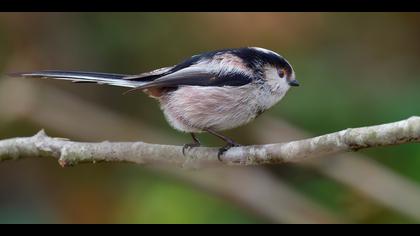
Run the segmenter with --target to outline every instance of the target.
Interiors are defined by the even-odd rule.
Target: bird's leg
[[[218,154],[218,160],[221,161],[221,155],[222,155],[228,150],[232,147],[242,146],[230,138],[223,135],[211,129],[205,129],[205,131],[223,140],[227,143],[224,147],[220,148]]]
[[[199,147],[201,144],[197,137],[196,137],[194,133],[190,133],[193,140],[193,143],[186,144],[184,145],[182,150],[183,154],[184,156],[185,154],[185,150],[188,149],[195,147]]]

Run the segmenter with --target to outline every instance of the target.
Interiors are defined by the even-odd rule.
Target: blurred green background
[[[270,49],[283,55],[291,63],[302,86],[291,90],[282,101],[251,124],[225,133],[241,143],[248,144],[276,142],[317,135],[349,128],[396,121],[420,114],[420,43],[420,14],[415,13],[52,13],[0,13],[0,69],[1,73],[48,69],[79,70],[134,74],[174,64],[192,55],[205,51],[232,47],[257,46]],[[30,159],[0,163],[0,223],[302,223],[342,222],[349,223],[420,223],[420,145],[408,144],[395,147],[377,148],[342,157],[336,156],[321,158],[313,162],[266,167],[223,168],[219,170],[176,170],[168,168],[106,163],[81,165],[63,169],[52,159]],[[189,136],[171,129],[160,112],[157,102],[140,93],[122,96],[124,88],[69,83],[58,81],[13,79],[2,76],[0,80],[0,139],[32,135],[44,127],[49,135],[84,141],[119,141],[138,140],[157,143],[183,144],[189,141]],[[203,133],[200,137],[206,145],[217,146],[221,142]]]

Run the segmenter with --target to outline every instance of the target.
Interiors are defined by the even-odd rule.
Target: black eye
[[[279,73],[280,78],[283,78],[285,76],[285,72],[284,69],[280,69],[278,73]]]

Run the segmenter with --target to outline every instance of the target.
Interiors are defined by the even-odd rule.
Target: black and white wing
[[[137,89],[143,89],[155,87],[174,87],[186,85],[195,86],[241,86],[250,83],[255,79],[246,66],[242,64],[238,64],[239,58],[229,55],[229,60],[221,60],[222,55],[214,53],[206,56],[200,55],[194,56],[175,66],[168,68],[163,73],[144,84],[137,87]],[[146,81],[144,76],[140,75],[141,76],[130,76],[125,78],[136,81]]]
[[[247,84],[251,82],[252,78],[243,74],[229,74],[223,75],[216,72],[209,71],[208,69],[200,67],[195,67],[193,66],[162,76],[150,82],[148,82],[138,86],[137,89],[143,89],[155,87],[176,87],[184,85],[197,86],[239,86]]]

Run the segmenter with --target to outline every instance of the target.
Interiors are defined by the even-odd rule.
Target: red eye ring
[[[281,79],[282,78],[285,76],[285,70],[284,69],[280,69],[278,73]]]

